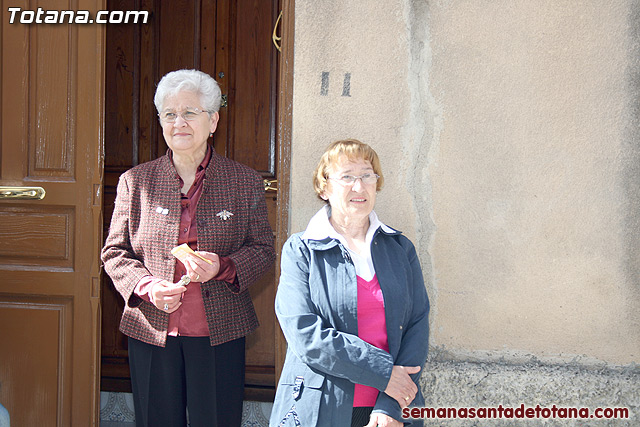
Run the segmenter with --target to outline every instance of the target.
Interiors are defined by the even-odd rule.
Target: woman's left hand
[[[371,414],[369,423],[365,427],[403,427],[405,423],[398,421],[391,417],[387,415],[382,413],[372,412]]]
[[[192,254],[188,255],[184,263],[185,267],[187,270],[187,274],[192,281],[197,282],[206,282],[218,275],[220,268],[220,260],[218,255],[211,252],[201,251],[197,251],[197,254],[211,261],[211,264]]]

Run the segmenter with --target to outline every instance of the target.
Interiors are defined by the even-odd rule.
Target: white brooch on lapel
[[[156,209],[156,212],[161,214],[164,215],[168,215],[168,209],[158,206]]]
[[[216,216],[220,217],[221,219],[226,221],[227,220],[232,216],[233,216],[233,213],[230,212],[225,209],[217,213]]]

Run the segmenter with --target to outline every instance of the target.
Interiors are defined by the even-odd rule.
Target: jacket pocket
[[[298,364],[287,370],[280,381],[277,399],[283,400],[274,404],[279,408],[280,418],[275,425],[278,427],[312,427],[316,426],[325,380],[325,376],[312,371],[307,365],[302,364]]]

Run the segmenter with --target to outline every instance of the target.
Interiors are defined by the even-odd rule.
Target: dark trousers
[[[354,407],[352,413],[351,427],[363,427],[369,424],[370,416],[374,407]]]
[[[190,427],[237,427],[241,425],[244,382],[245,339],[241,338],[221,345],[211,346],[208,337],[169,337],[165,348],[144,343],[132,338],[128,339],[130,368],[137,427],[187,427],[187,409]]]

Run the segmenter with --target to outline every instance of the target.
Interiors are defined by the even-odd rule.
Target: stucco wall
[[[515,364],[530,357],[560,366],[632,367],[640,361],[640,167],[640,36],[640,2],[628,0],[596,1],[517,0],[431,1],[389,0],[296,2],[292,170],[291,232],[300,231],[321,204],[312,193],[311,173],[323,149],[334,139],[354,137],[371,144],[380,154],[386,181],[375,208],[383,221],[403,231],[417,244],[432,304],[430,345],[449,361]],[[626,385],[626,392],[639,392],[637,377]]]
[[[628,194],[627,180],[640,180],[640,176],[626,173],[628,162],[637,161],[637,121],[633,107],[638,90],[630,90],[629,72],[640,65],[631,44],[630,27],[639,23],[630,20],[631,2],[575,2],[537,1],[455,2],[432,8],[427,25],[432,36],[433,65],[429,70],[445,122],[440,136],[438,161],[432,172],[433,212],[437,229],[433,254],[438,280],[438,311],[434,331],[434,343],[465,349],[517,349],[541,355],[587,355],[615,363],[638,361],[640,342],[640,277],[625,268],[629,227],[625,220],[629,198],[637,198],[639,194]]]

